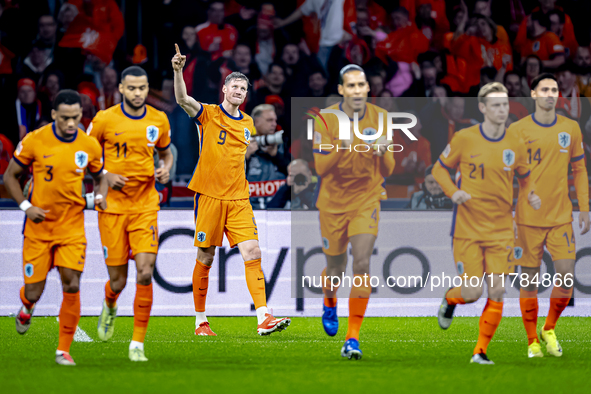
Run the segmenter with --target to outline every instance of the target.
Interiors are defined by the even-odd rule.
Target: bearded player
[[[159,197],[155,187],[155,181],[164,184],[168,182],[170,169],[174,163],[170,147],[170,126],[165,113],[145,104],[149,89],[147,72],[137,66],[132,66],[122,72],[119,90],[124,99],[122,103],[98,112],[89,127],[88,133],[99,141],[104,151],[106,176],[109,184],[108,208],[98,214],[98,221],[105,260],[110,280],[105,283],[105,297],[98,325],[98,335],[101,340],[106,341],[112,337],[117,309],[117,300],[127,283],[128,261],[133,258],[137,268],[133,334],[129,349],[129,358],[133,361],[148,361],[143,350],[153,300],[152,277],[158,249],[158,223]],[[155,148],[163,165],[155,171],[153,158]]]
[[[205,306],[209,280],[209,271],[213,262],[216,246],[221,247],[224,233],[233,249],[237,245],[244,260],[247,285],[255,306],[258,323],[257,330],[258,335],[267,335],[287,328],[292,321],[288,318],[277,319],[268,312],[266,304],[265,279],[261,266],[261,253],[258,242],[258,232],[252,207],[249,201],[249,189],[245,173],[245,155],[254,126],[252,118],[238,110],[246,98],[248,87],[248,78],[242,73],[234,72],[227,76],[223,87],[224,101],[219,105],[200,103],[187,94],[182,72],[186,60],[175,43],[176,53],[172,59],[174,74],[175,95],[177,102],[196,123],[199,134],[199,158],[188,188],[195,192],[195,219],[196,227],[195,244],[198,248],[192,283],[196,314],[195,335],[216,336],[211,329],[205,313]]]
[[[484,122],[457,132],[433,168],[433,175],[445,193],[455,204],[453,214],[451,234],[453,238],[453,254],[459,276],[468,275],[461,287],[450,288],[443,299],[438,316],[439,326],[445,330],[451,325],[456,305],[476,302],[483,295],[483,279],[485,274],[488,291],[488,299],[480,319],[478,340],[470,362],[481,364],[495,364],[487,357],[487,350],[502,317],[503,299],[505,284],[501,279],[513,271],[514,225],[512,211],[514,175],[524,180],[520,193],[527,197],[526,201],[534,209],[540,209],[541,199],[534,193],[523,140],[515,133],[506,133],[505,122],[509,113],[509,104],[507,90],[502,84],[496,82],[484,85],[478,93],[479,109],[484,116]],[[459,172],[455,184],[451,179],[449,171],[457,168]],[[479,279],[474,283],[473,278]]]
[[[347,248],[350,241],[352,247],[354,279],[360,277],[350,290],[348,328],[345,343],[342,348],[341,355],[350,359],[359,359],[363,356],[359,346],[359,334],[372,288],[363,277],[369,274],[370,261],[378,231],[380,200],[385,199],[384,179],[393,172],[395,164],[393,153],[388,151],[385,144],[380,144],[377,150],[371,149],[370,145],[376,141],[362,140],[355,135],[352,139],[340,141],[342,145],[337,148],[333,145],[338,141],[339,123],[336,116],[324,115],[328,127],[316,125],[314,135],[314,158],[317,172],[322,179],[316,204],[319,214],[323,250],[328,264],[323,272],[324,311],[322,320],[325,331],[330,336],[336,335],[338,330],[336,287],[331,284],[330,277],[343,277],[347,264]],[[371,130],[371,134],[376,133],[381,113],[385,124],[387,117],[387,111],[367,102],[369,86],[364,70],[356,65],[349,65],[340,70],[338,91],[344,100],[326,109],[343,111],[352,122],[356,113],[359,121],[358,129],[364,134],[363,130]],[[369,148],[350,149],[361,144]]]
[[[572,204],[569,197],[568,175],[569,165],[573,168],[574,183],[580,208],[579,225],[582,234],[588,233],[590,227],[589,212],[589,187],[581,131],[577,122],[556,114],[555,108],[559,95],[559,90],[556,78],[551,74],[542,74],[533,80],[531,86],[531,95],[537,105],[534,114],[512,124],[507,131],[517,134],[525,141],[531,170],[531,178],[538,186],[536,190],[545,203],[542,209],[536,212],[527,204],[525,196],[519,195],[516,211],[516,221],[518,229],[516,264],[521,265],[521,272],[527,279],[528,286],[520,287],[520,305],[524,324],[528,338],[528,357],[543,357],[539,338],[545,343],[548,354],[557,357],[562,356],[562,350],[555,333],[555,327],[560,316],[572,297],[576,252],[574,233],[572,223]],[[550,281],[553,285],[548,313],[539,337],[537,333],[538,303],[537,296],[539,283],[543,283],[539,273],[545,245],[551,255],[557,276]]]
[[[81,193],[86,170],[93,176],[95,183],[95,205],[101,209],[106,209],[105,196],[108,190],[107,183],[102,173],[103,167],[102,151],[98,142],[77,128],[82,116],[81,98],[77,92],[70,90],[62,90],[56,96],[52,113],[54,122],[30,133],[20,142],[4,175],[4,183],[9,193],[25,213],[23,253],[23,271],[25,284],[20,291],[22,306],[16,315],[16,329],[19,334],[25,334],[30,327],[33,311],[44,290],[48,273],[54,266],[58,268],[63,290],[63,298],[59,315],[59,341],[55,358],[57,364],[70,366],[76,365],[69,352],[80,317],[80,279],[85,264],[86,242],[83,211],[87,203]],[[28,166],[32,167],[33,181],[26,200],[17,178]]]

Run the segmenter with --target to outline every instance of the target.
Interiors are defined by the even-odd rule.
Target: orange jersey
[[[469,194],[471,199],[460,205],[454,205],[451,235],[456,238],[479,240],[502,240],[514,238],[512,209],[513,195],[513,176],[524,177],[529,175],[525,145],[516,133],[505,132],[500,138],[493,140],[484,135],[481,124],[458,131],[437,162],[447,169],[457,168],[461,174],[457,174],[457,187],[446,187],[451,181],[447,172],[434,171],[433,174],[445,192],[450,198],[458,188]],[[443,177],[448,176],[447,182]]]
[[[199,157],[192,178],[187,187],[196,193],[222,200],[236,200],[249,198],[249,189],[245,171],[245,156],[251,137],[254,133],[254,126],[252,118],[239,110],[239,117],[230,116],[221,105],[209,104],[203,104],[200,112],[193,118],[197,126],[199,137]]]
[[[507,131],[518,135],[525,143],[527,151],[527,158],[531,165],[531,180],[536,186],[535,193],[541,198],[542,204],[540,209],[536,211],[528,204],[527,196],[524,192],[519,194],[516,210],[516,222],[523,225],[539,227],[553,227],[572,222],[572,204],[569,197],[568,175],[569,163],[584,162],[584,150],[582,142],[582,134],[578,123],[565,117],[558,115],[553,123],[548,125],[541,124],[536,121],[534,114],[512,124]],[[585,210],[582,202],[580,210]]]
[[[356,145],[374,144],[374,141],[365,141],[358,138],[352,131],[351,151],[341,148],[336,152],[336,146],[341,144],[339,138],[339,125],[337,117],[331,114],[322,115],[328,126],[315,124],[314,141],[313,151],[315,156],[316,168],[321,178],[316,206],[320,210],[327,213],[343,213],[355,211],[367,204],[369,199],[381,200],[386,198],[384,175],[380,171],[380,162],[381,158],[373,154],[374,150],[371,145],[369,152],[361,152],[361,147],[354,151]],[[387,111],[368,102],[364,112],[359,114],[359,132],[365,135],[376,134],[379,123],[379,114],[383,113],[383,131],[382,136],[386,136]],[[318,161],[325,157],[329,160],[334,158],[339,160],[323,174]],[[340,103],[326,108],[343,111]],[[394,161],[394,153],[387,151],[384,156],[390,155],[392,164]],[[332,144],[335,148],[328,150],[324,149],[325,144]],[[338,154],[338,158],[333,157]]]
[[[543,61],[552,59],[558,55],[565,54],[565,49],[559,37],[554,33],[547,31],[540,36],[534,39],[526,39],[520,49],[520,52],[522,59],[530,55],[536,55]]]
[[[154,149],[164,150],[169,147],[171,140],[170,136],[171,132],[169,122],[165,113],[147,105],[143,115],[135,117],[125,113],[123,103],[97,113],[87,131],[89,135],[95,137],[103,147],[104,152],[105,168],[109,172],[123,176],[129,179],[120,191],[110,189],[107,198],[107,209],[103,212],[118,214],[135,214],[159,210],[159,197],[155,187]]]
[[[64,140],[55,132],[55,124],[52,123],[26,135],[16,148],[13,159],[20,165],[25,168],[32,164],[33,180],[30,189],[28,199],[34,206],[47,210],[46,219],[40,223],[35,223],[25,218],[24,236],[46,241],[58,241],[75,242],[85,239],[83,208],[87,205],[82,195],[83,191],[83,181],[86,169],[93,173],[99,173],[103,168],[102,149],[95,139],[86,135],[82,130],[78,130],[76,136],[71,140]]]

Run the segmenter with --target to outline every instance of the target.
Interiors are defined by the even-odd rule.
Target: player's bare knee
[[[40,288],[38,287],[30,289],[27,289],[27,287],[25,287],[25,297],[28,301],[32,303],[36,303],[41,297],[43,291],[43,287]]]
[[[143,286],[147,286],[151,283],[152,277],[152,276],[151,272],[141,272],[143,273],[138,272],[137,277],[137,282],[138,284]]]
[[[254,245],[256,246],[249,247],[245,252],[245,256],[244,257],[245,261],[255,260],[261,258],[261,251],[258,245]]]
[[[370,262],[368,258],[361,258],[359,259],[354,259],[353,264],[353,273],[356,275],[362,275],[368,273],[369,273],[369,266]]]
[[[483,289],[480,287],[466,287],[462,288],[462,296],[466,303],[470,303],[475,302],[481,297],[483,293]]]
[[[127,277],[125,276],[118,276],[118,277],[110,279],[110,286],[113,292],[116,293],[120,293],[126,286],[127,281]]]

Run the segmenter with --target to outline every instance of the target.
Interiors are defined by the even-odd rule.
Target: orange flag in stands
[[[80,48],[85,50],[96,56],[102,61],[107,64],[111,62],[114,51],[117,44],[118,40],[111,32],[103,30],[93,24],[91,20],[80,14],[72,21],[64,36],[59,43],[59,47]]]

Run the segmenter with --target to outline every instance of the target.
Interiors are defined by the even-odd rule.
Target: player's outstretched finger
[[[175,49],[177,54],[180,55],[181,55],[180,50],[178,44],[175,43]]]

